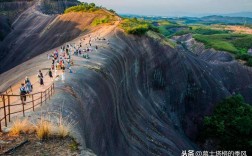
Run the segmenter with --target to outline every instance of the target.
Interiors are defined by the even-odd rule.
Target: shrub
[[[211,29],[205,29],[199,28],[195,30],[195,33],[199,34],[208,35],[217,34],[221,34],[228,33],[228,31],[217,30]]]
[[[116,13],[114,10],[110,9],[111,10],[107,10],[114,14]]]
[[[232,44],[237,47],[241,49],[243,48],[244,49],[247,51],[248,51],[248,49],[252,48],[252,35],[245,35],[240,38],[238,38],[236,39],[231,41]]]
[[[153,26],[149,23],[143,20],[139,20],[135,18],[130,18],[132,19],[126,18],[128,19],[124,19],[121,24],[121,28],[125,30],[125,32],[131,34],[140,35],[144,34],[148,31],[150,30],[154,31],[158,31],[158,29]]]
[[[41,140],[48,139],[50,135],[51,133],[52,135],[53,129],[53,125],[51,124],[52,123],[43,119],[41,119],[39,123],[37,123],[36,127],[36,131],[37,137]]]
[[[9,134],[12,135],[18,135],[23,132],[24,133],[26,133],[33,130],[33,128],[28,120],[29,119],[24,119],[22,120],[18,118],[14,120],[12,125],[11,125]]]
[[[246,61],[247,61],[252,58],[252,56],[251,56],[248,54],[238,54],[236,57],[236,59],[240,59]]]
[[[95,19],[92,23],[92,25],[94,25],[95,26],[101,24],[108,23],[113,19],[109,16],[104,17],[106,18],[99,19]]]
[[[251,67],[252,67],[252,58],[249,58],[246,64],[247,65]]]
[[[72,152],[73,151],[77,151],[79,146],[79,142],[78,144],[74,139],[71,144],[69,146]]]
[[[247,150],[252,149],[252,107],[248,104],[245,103],[243,97],[240,95],[235,95],[224,100],[217,105],[212,116],[208,116],[204,118],[204,130],[203,135],[205,139],[211,139],[215,140],[218,145],[218,149],[233,150]]]
[[[191,33],[191,31],[189,30],[182,30],[177,32],[173,35],[176,36],[180,36]]]
[[[82,3],[79,5],[67,8],[64,12],[64,13],[75,12],[92,12],[96,11],[101,7],[97,7],[94,3],[87,4],[89,3]]]
[[[64,118],[62,114],[63,113],[59,113],[57,119],[58,117],[58,120],[56,124],[55,125],[56,131],[55,135],[56,135],[63,138],[68,136],[71,130],[75,125],[75,122],[72,121],[67,117]]]
[[[51,137],[59,137],[63,138],[68,137],[70,133],[72,128],[75,126],[76,122],[75,122],[68,117],[70,116],[63,117],[61,110],[60,112],[48,112],[45,114],[40,116],[37,120],[32,123],[26,118],[22,120],[18,118],[14,120],[12,126],[11,126],[9,134],[15,136],[20,134],[21,133],[27,133],[36,132],[37,137],[41,140],[43,140],[47,139]]]
[[[69,136],[70,133],[72,128],[74,127],[76,123],[74,121],[70,120],[69,116],[65,117],[63,117],[62,112],[47,112],[46,114],[42,115],[41,116],[34,124],[34,126],[36,129],[36,133],[38,138],[42,140],[47,139],[51,137],[59,137],[64,138],[68,136]]]

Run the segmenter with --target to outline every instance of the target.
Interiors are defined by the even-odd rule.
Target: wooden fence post
[[[0,132],[2,132],[2,121],[0,121]],[[1,96],[2,100],[3,102],[3,96]]]
[[[51,97],[53,93],[53,87],[54,83],[53,83],[50,89],[51,89]]]
[[[11,116],[10,107],[10,96],[8,96],[8,110],[9,114],[8,112],[9,116],[9,123],[10,121],[10,114]]]
[[[41,100],[41,105],[42,107],[43,98],[42,100],[42,95],[43,93],[41,91],[41,98],[40,96]]]
[[[34,112],[34,95],[32,93],[32,100],[33,110]]]
[[[46,90],[44,91],[45,97],[45,103],[46,105],[47,98],[47,94]]]
[[[5,123],[5,127],[7,127],[7,123],[6,114],[6,110],[5,106],[6,108],[5,101],[5,95],[3,95],[3,99],[4,111],[4,115]]]
[[[24,98],[25,94],[24,96],[22,95],[21,94],[22,98],[22,101],[21,99],[22,103],[23,113],[23,117],[25,117],[25,109],[24,104],[25,106]]]
[[[3,118],[5,125],[6,128],[7,126],[7,115],[8,117],[9,123],[11,120],[11,99],[10,95],[7,95],[8,93],[8,91],[6,91],[6,95],[1,95],[0,98],[1,99],[2,97],[3,104],[4,118]],[[44,98],[45,104],[48,99],[50,100],[55,90],[54,82],[48,89],[43,92],[40,92],[40,97],[41,107],[43,103],[43,95],[44,93]],[[25,118],[25,102],[22,100],[24,99],[26,95],[20,95],[22,104],[22,109],[23,115]],[[33,111],[35,111],[35,107],[34,94],[32,94],[32,105]],[[2,122],[0,122],[0,132],[2,132]],[[9,89],[12,94],[13,95],[12,87],[9,88]],[[6,99],[7,101],[9,103],[6,103]],[[7,108],[8,110],[8,115],[7,112]],[[7,96],[7,98],[5,97]]]
[[[11,87],[10,85],[10,89],[12,93],[13,96],[13,94],[12,85]]]
[[[50,92],[50,87],[48,90],[48,95],[49,101],[51,97]]]

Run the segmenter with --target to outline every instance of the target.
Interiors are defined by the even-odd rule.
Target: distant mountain
[[[237,13],[223,14],[223,16],[236,17],[247,17],[252,18],[252,12],[239,12]]]
[[[161,20],[168,20],[172,22],[186,24],[221,24],[238,25],[242,25],[247,24],[251,25],[252,23],[252,12],[244,12],[240,13],[236,13],[223,15],[212,15],[201,17],[177,17],[153,16],[135,15],[127,14],[121,15],[122,17],[133,18],[133,17],[140,18],[147,20],[154,20],[152,21]],[[249,16],[251,13],[251,17],[246,17],[244,16]]]
[[[252,18],[246,17],[235,17],[214,15],[212,16],[208,16],[200,18],[200,23],[207,24],[244,24],[244,23],[248,24],[252,24]]]

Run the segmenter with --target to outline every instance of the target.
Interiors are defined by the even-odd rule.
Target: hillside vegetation
[[[92,12],[96,11],[100,9],[100,7],[96,6],[95,3],[89,3],[91,4],[87,3],[81,3],[80,5],[74,6],[71,7],[66,9],[64,12],[64,13],[75,12]]]
[[[159,30],[155,28],[155,27],[150,24],[152,23],[143,20],[139,20],[136,18],[127,18],[125,19],[121,22],[120,26],[126,33],[131,34],[140,35],[144,34],[148,31],[150,30],[154,31],[158,31]]]
[[[175,34],[176,31],[181,30],[186,30],[189,28],[182,26],[181,26],[176,23],[168,21],[157,21],[159,22],[154,22],[153,25],[158,28],[160,33],[167,37],[170,37]]]
[[[225,51],[233,53],[236,57],[238,59],[240,59],[246,61],[246,64],[250,66],[252,66],[252,56],[251,56],[247,53],[248,51],[248,49],[252,48],[252,35],[239,34],[227,33],[225,34],[216,34],[208,35],[196,34],[192,36],[196,39],[196,40],[205,44],[207,48],[213,48],[217,50]]]
[[[213,48],[217,50],[229,52],[233,54],[238,59],[245,61],[245,65],[252,66],[252,56],[248,55],[248,50],[252,48],[252,35],[243,33],[238,33],[225,29],[229,26],[221,25],[183,25],[176,23],[168,21],[158,21],[156,22],[152,22],[152,25],[159,29],[160,32],[165,36],[169,38],[175,36],[179,36],[187,34],[193,34],[193,39],[194,37],[196,41],[204,43],[207,49],[208,48]]]
[[[251,152],[252,146],[252,107],[248,104],[245,103],[243,97],[240,95],[235,95],[224,100],[216,107],[212,116],[205,117],[204,122],[204,130],[203,139],[210,139],[214,140],[217,144],[217,148],[220,150],[250,150],[246,152]],[[234,140],[235,137],[235,142]]]
[[[64,13],[75,12],[95,12],[103,9],[101,8],[103,7],[99,7],[94,3],[81,3],[80,5],[74,6],[67,9],[66,9]],[[115,20],[115,14],[116,14],[114,10],[111,9],[107,11],[111,13],[102,12],[98,12],[104,15],[104,17],[98,17],[93,20],[92,25],[95,26],[96,26],[100,24],[109,23]]]

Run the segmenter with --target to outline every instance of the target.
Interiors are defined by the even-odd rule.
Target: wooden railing
[[[1,92],[0,95],[0,103],[4,102],[3,101],[2,96],[3,94],[10,95],[10,94],[13,95],[12,87],[10,86],[5,92]],[[7,98],[7,97],[6,96],[6,98]],[[6,100],[6,99],[5,98],[5,100]]]
[[[54,82],[49,88],[44,91],[36,93],[24,95],[15,95],[1,94],[0,107],[0,131],[2,131],[2,122],[4,122],[5,127],[7,127],[7,123],[10,122],[11,122],[11,115],[22,113],[24,117],[25,116],[25,112],[32,109],[34,111],[36,106],[42,105],[44,102],[45,104],[48,99],[49,101],[54,92]],[[26,100],[27,101],[22,100],[25,96]]]

